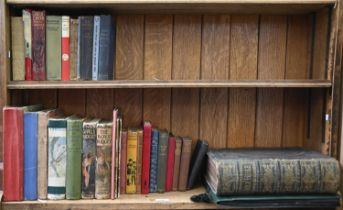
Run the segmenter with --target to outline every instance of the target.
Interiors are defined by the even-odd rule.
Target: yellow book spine
[[[128,131],[127,148],[127,166],[126,185],[126,193],[136,193],[136,184],[137,164],[137,148],[138,136],[138,132],[135,130],[130,130]]]

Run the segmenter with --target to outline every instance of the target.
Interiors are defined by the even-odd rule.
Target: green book
[[[82,129],[83,125],[83,119],[82,119],[74,115],[67,118],[67,164],[66,169],[67,167],[66,174],[66,199],[81,199],[81,171],[82,147],[83,133]]]
[[[165,192],[166,180],[166,173],[167,159],[168,145],[168,141],[169,133],[166,131],[161,131],[159,136],[159,140],[158,145],[159,145],[158,152],[158,161],[157,168],[158,166],[157,177],[157,192],[161,192],[159,193]]]
[[[61,80],[61,49],[62,27],[62,16],[47,16],[46,19],[46,64],[47,76],[47,80]]]

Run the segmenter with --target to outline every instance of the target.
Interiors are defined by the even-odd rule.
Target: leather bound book
[[[168,142],[168,157],[167,161],[166,178],[166,192],[168,192],[172,190],[173,181],[174,169],[174,160],[175,154],[176,140],[174,136],[170,136]]]
[[[116,138],[116,149],[115,168],[115,198],[118,198],[120,194],[120,165],[121,147],[121,143],[122,125],[122,118],[119,112],[117,117]]]
[[[24,30],[24,39],[25,45],[24,43],[25,51],[25,80],[32,80],[32,11],[29,9],[24,9],[23,11],[22,9],[22,14]]]
[[[61,80],[61,47],[62,25],[62,17],[60,16],[49,16],[49,14],[46,18],[46,53],[47,59],[46,61],[47,65],[46,67],[47,71],[47,80]]]
[[[126,193],[129,194],[136,193],[136,175],[137,171],[136,162],[137,158],[138,138],[138,130],[136,129],[132,129],[132,128],[128,130],[127,149],[127,160],[126,165],[127,163],[126,169],[127,167],[126,182]]]
[[[158,129],[154,128],[152,130],[151,150],[150,157],[151,157],[150,166],[150,181],[149,185],[150,189],[149,188],[150,192],[151,193],[157,192],[157,181],[158,157],[158,151],[159,137],[159,133]]]
[[[187,189],[187,185],[189,169],[191,156],[191,151],[192,141],[190,138],[186,137],[184,137],[182,141],[182,147],[180,164],[179,172],[180,170],[179,177],[178,190],[180,191],[184,191]]]
[[[173,183],[172,189],[173,191],[177,191],[178,190],[179,172],[180,164],[181,154],[182,142],[182,138],[180,137],[176,137],[176,144],[175,151],[174,166]]]
[[[166,131],[161,131],[159,136],[158,157],[158,162],[157,167],[158,165],[157,172],[157,192],[161,193],[164,192],[165,192],[166,182],[166,175],[167,159],[168,147],[168,143],[169,133]]]
[[[189,176],[187,185],[187,189],[190,189],[194,187],[194,186],[200,178],[202,178],[203,177],[198,175],[200,174],[203,175],[204,173],[204,169],[206,161],[205,162],[205,157],[208,150],[208,142],[204,140],[198,140],[196,144],[196,146],[191,159],[189,172]]]
[[[121,146],[120,163],[120,171],[119,169],[120,175],[119,185],[120,187],[120,194],[125,194],[126,192],[126,166],[127,148],[127,131],[122,131],[121,138]]]
[[[117,122],[118,110],[116,107],[113,111],[112,116],[113,121],[112,134],[112,143],[111,147],[112,151],[112,157],[111,163],[112,161],[111,168],[111,199],[114,199],[115,197],[116,179],[116,159],[117,151],[116,147],[117,143],[117,135],[116,137],[117,131]],[[95,17],[95,19],[94,22],[96,19]]]
[[[136,179],[136,193],[141,193],[141,177],[142,161],[142,157],[143,139],[143,132],[144,131],[140,130],[138,132],[138,138],[137,155],[137,163],[136,161],[137,166]]]
[[[97,80],[112,80],[113,78],[113,65],[115,48],[114,35],[115,34],[114,30],[115,28],[113,24],[112,17],[113,16],[107,15],[101,15],[100,18],[100,24],[99,43],[98,64],[98,69]]]
[[[78,19],[71,18],[70,21],[70,80],[76,80],[77,78],[77,61],[78,41]]]
[[[46,61],[45,57],[46,43],[46,24],[45,11],[32,11],[32,79],[35,80],[45,80],[46,78]]]
[[[61,73],[62,71],[61,79],[65,81],[68,80],[69,80],[70,76],[70,17],[68,16],[62,16],[62,36],[61,55],[62,53],[61,59],[62,57],[61,64]]]
[[[66,199],[81,199],[81,168],[82,156],[83,126],[83,119],[76,116],[72,116],[67,118],[67,166],[66,164],[67,169],[66,174]]]
[[[91,80],[92,78],[92,64],[93,42],[93,24],[94,26],[93,20],[93,16],[80,16],[78,20],[79,20],[78,41],[78,65],[77,72],[78,70],[79,79],[84,80]]]
[[[24,32],[24,27],[22,17],[11,17],[11,40],[12,68],[12,80],[16,81],[17,80],[25,80],[25,53]]]
[[[145,121],[143,127],[143,140],[142,163],[142,167],[141,192],[143,194],[148,194],[149,192],[149,181],[150,167],[150,163],[151,143],[151,137],[152,127],[150,122],[149,121]]]

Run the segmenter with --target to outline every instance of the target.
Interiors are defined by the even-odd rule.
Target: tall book
[[[48,195],[48,199],[58,200],[65,199],[66,189],[66,171],[67,151],[66,146],[67,148],[66,136],[67,138],[67,123],[65,118],[50,118],[48,122]]]
[[[143,127],[143,139],[142,164],[142,168],[141,185],[142,185],[141,189],[141,193],[144,194],[148,194],[149,192],[149,184],[150,164],[150,160],[151,146],[151,142],[152,126],[150,122],[149,121],[145,121]]]
[[[179,176],[180,166],[181,154],[182,142],[182,138],[180,137],[176,137],[176,142],[174,164],[173,184],[172,189],[173,191],[177,191],[178,189]]]
[[[68,16],[62,16],[62,39],[61,43],[62,43],[61,47],[61,51],[62,55],[61,56],[62,58],[61,63],[61,73],[62,71],[61,79],[65,81],[68,80],[69,80],[70,76],[70,17]]]
[[[116,162],[115,171],[116,175],[115,184],[116,185],[115,190],[115,198],[119,198],[120,194],[120,178],[121,180],[120,173],[120,169],[121,161],[120,163],[121,151],[121,144],[122,126],[122,116],[119,114],[117,117],[117,125],[116,130],[117,128],[116,135]]]
[[[172,191],[173,182],[174,168],[175,155],[176,139],[174,136],[170,136],[168,140],[168,148],[167,161],[166,178],[166,187],[165,191],[167,192]]]
[[[24,26],[23,22],[22,17],[11,17],[11,43],[12,71],[12,80],[16,81],[17,80],[25,80],[25,52],[24,31]]]
[[[97,125],[97,160],[95,178],[95,199],[109,199],[111,194],[111,167],[112,153],[111,149],[112,143],[112,122],[108,121],[100,121]]]
[[[61,80],[61,47],[62,25],[62,17],[60,16],[49,16],[49,14],[46,18],[46,51],[47,59],[46,64],[47,62],[47,80]]]
[[[132,128],[128,130],[127,149],[127,160],[126,165],[127,163],[126,169],[127,167],[126,182],[126,192],[127,194],[136,193],[136,179],[137,167],[136,163],[137,159],[138,137],[138,130],[136,129],[132,129]]]
[[[45,80],[46,78],[46,61],[45,57],[46,41],[46,22],[45,11],[32,11],[32,79],[35,80]]]
[[[116,172],[116,162],[117,148],[116,150],[117,144],[117,135],[116,137],[117,131],[117,122],[118,110],[119,109],[115,108],[112,113],[113,122],[112,133],[112,143],[111,148],[113,152],[112,153],[112,157],[111,174],[111,199],[114,199],[115,197],[115,188],[117,187],[116,182],[117,175]],[[94,19],[94,24],[96,24],[96,22],[99,16],[95,16]],[[95,27],[94,25],[94,33],[95,31],[96,25]]]
[[[29,9],[24,9],[23,11],[22,9],[22,14],[24,30],[25,54],[25,80],[32,80],[32,11]]]
[[[154,128],[153,127],[152,132],[151,148],[150,157],[151,157],[150,166],[149,189],[150,193],[158,192],[157,191],[157,179],[158,159],[158,155],[159,137],[159,133],[158,129]]]
[[[78,56],[77,58],[78,44],[78,19],[71,18],[70,21],[70,80],[76,80],[77,78],[77,62]]]
[[[120,181],[119,179],[120,187],[120,194],[125,194],[126,192],[126,171],[127,153],[127,131],[122,130],[121,139],[121,149],[120,156],[120,171],[119,169],[120,175]]]
[[[99,58],[99,53],[100,31],[100,16],[94,16],[94,20],[93,35],[93,49],[92,60],[93,58],[92,65],[92,80],[98,80],[98,76]],[[112,194],[111,192],[111,196],[112,198]]]
[[[196,146],[192,155],[189,170],[189,175],[187,185],[187,189],[189,189],[193,188],[195,184],[199,181],[202,181],[199,179],[204,177],[203,176],[199,176],[199,174],[204,174],[205,172],[205,157],[209,146],[207,141],[205,140],[197,140]]]
[[[141,193],[141,176],[142,160],[142,156],[143,138],[143,132],[144,131],[140,130],[138,132],[137,150],[137,156],[136,163],[137,167],[136,174],[136,193]]]
[[[82,163],[82,191],[81,195],[83,199],[91,199],[95,198],[95,182],[96,160],[96,152],[97,146],[96,148],[97,132],[96,134],[97,128],[97,124],[99,123],[100,119],[94,118],[96,119],[86,119],[83,123],[83,141],[82,158],[83,156]]]
[[[113,72],[114,64],[113,66],[114,58],[115,46],[114,37],[115,31],[114,33],[115,26],[114,28],[113,23],[112,16],[108,15],[101,15],[100,18],[100,24],[99,43],[98,64],[98,70],[97,79],[100,80],[112,80],[113,78]]]
[[[187,184],[189,171],[191,155],[191,151],[192,141],[190,138],[186,137],[185,136],[182,140],[182,147],[180,164],[179,172],[180,170],[179,177],[178,190],[181,191],[185,191],[187,188]]]
[[[82,119],[74,115],[67,118],[67,163],[66,168],[67,166],[66,177],[66,199],[81,199],[81,169],[82,155],[81,157],[82,152],[83,130],[83,119]]]
[[[79,27],[78,30],[78,51],[77,74],[79,79],[84,80],[91,80],[92,78],[92,61],[93,39],[93,27],[94,23],[93,16],[80,16],[78,20]]]
[[[166,131],[161,131],[159,136],[158,155],[158,162],[157,167],[158,165],[157,174],[157,192],[161,193],[166,191],[166,177],[167,161],[168,147],[168,143],[169,133]]]

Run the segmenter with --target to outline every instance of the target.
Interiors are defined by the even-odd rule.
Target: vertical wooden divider
[[[261,16],[260,24],[259,47],[258,70],[258,79],[284,79],[285,71],[286,36],[287,36],[287,16],[275,16]],[[255,146],[260,147],[280,147],[282,142],[283,108],[283,89],[278,89],[262,88],[258,90],[257,111],[255,139]]]
[[[229,79],[229,63],[230,41],[230,15],[206,15],[203,17],[202,36],[201,63],[201,79],[210,80],[224,80]],[[199,138],[207,140],[209,143],[210,148],[226,148],[227,131],[228,89],[226,88],[206,88],[201,90],[200,103],[200,131]]]
[[[86,114],[86,90],[84,89],[76,89],[72,90],[66,89],[62,89],[58,91],[58,106],[66,116],[76,114],[80,116],[85,116]]]
[[[177,80],[198,80],[200,77],[200,66],[201,34],[201,15],[175,15],[174,19],[173,38],[173,51],[172,74],[172,79]],[[172,99],[171,122],[171,131],[177,135],[188,136],[194,140],[198,138],[199,132],[199,89],[183,88],[177,88],[172,90]]]
[[[257,65],[258,43],[258,15],[251,15],[249,16],[232,16],[231,21],[231,34],[230,69],[230,79],[235,80],[244,79],[257,80]],[[246,147],[253,147],[254,145],[255,124],[256,102],[256,89],[254,88],[245,89],[241,88],[236,88],[234,89],[230,89],[229,100],[228,131],[227,146],[231,148]]]
[[[143,64],[144,44],[143,46],[144,38],[144,15],[117,15],[116,48],[116,58],[115,79],[120,80],[143,80]],[[115,104],[123,114],[123,127],[134,126],[136,127],[141,126],[143,113],[142,112],[142,89],[117,89],[115,92]]]
[[[144,63],[144,80],[171,80],[172,56],[173,19],[173,15],[148,15],[145,19]],[[152,89],[144,89],[143,110],[143,119],[151,121],[153,126],[163,129],[170,129],[170,114],[171,88],[166,88],[156,89],[150,88]]]

